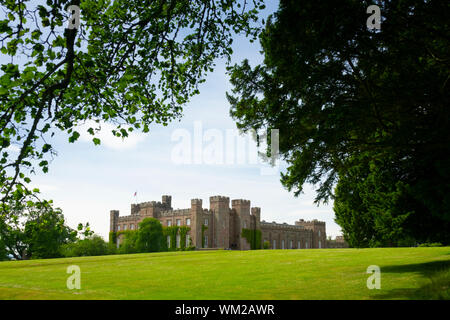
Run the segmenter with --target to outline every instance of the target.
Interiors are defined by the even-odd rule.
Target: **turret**
[[[312,241],[311,248],[326,248],[326,229],[325,222],[315,219],[311,221],[306,221],[302,219],[299,220],[295,222],[295,224],[296,225],[302,226],[312,231],[313,232],[312,237]]]
[[[202,242],[201,238],[202,220],[202,215],[203,211],[202,204],[202,199],[191,199],[191,237],[193,245],[197,247],[197,248],[201,248]]]
[[[260,229],[260,225],[261,219],[260,221],[261,213],[261,208],[257,207],[253,207],[252,209],[251,207],[251,215],[253,218],[253,228],[258,230]]]
[[[212,234],[212,246],[217,247],[230,248],[230,211],[229,204],[230,200],[229,197],[219,196],[211,196],[210,199],[210,209],[213,213],[213,217]]]
[[[117,225],[119,218],[119,210],[111,210],[110,213],[110,232],[116,232],[117,230]]]
[[[164,209],[169,210],[173,209],[172,208],[171,205],[171,201],[172,197],[169,195],[163,195],[162,198],[162,204],[164,208]]]
[[[250,208],[250,201],[242,199],[236,199],[232,201],[232,208],[236,215],[235,219],[236,227],[236,235],[239,239],[238,244],[238,249],[245,250],[250,250],[250,244],[246,239],[242,237],[242,229],[252,229],[251,223]]]

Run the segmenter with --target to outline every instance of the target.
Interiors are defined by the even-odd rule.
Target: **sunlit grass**
[[[444,299],[449,297],[450,265],[450,247],[445,247],[431,248],[332,249],[286,250],[230,251],[226,250],[140,254],[24,261],[0,262],[0,299]],[[66,271],[69,265],[78,265],[81,270],[81,290],[67,290],[66,282],[69,275]],[[368,290],[366,283],[369,276],[366,272],[368,265],[378,265],[381,269],[381,289]]]

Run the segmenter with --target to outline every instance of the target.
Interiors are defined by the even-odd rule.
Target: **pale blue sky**
[[[220,195],[251,200],[251,205],[261,207],[261,220],[292,223],[299,219],[318,219],[326,222],[328,235],[336,236],[340,234],[340,227],[335,224],[332,205],[317,207],[313,202],[315,194],[309,186],[305,193],[296,198],[281,185],[279,174],[266,176],[261,175],[259,165],[208,165],[203,164],[177,165],[171,160],[171,152],[177,143],[170,140],[174,130],[181,127],[193,134],[194,121],[201,121],[204,129],[216,129],[225,134],[225,130],[237,128],[229,115],[229,105],[224,93],[231,89],[223,60],[218,62],[215,71],[207,77],[207,82],[200,87],[200,95],[194,97],[184,109],[184,115],[180,122],[176,121],[168,126],[152,126],[148,134],[135,134],[123,142],[118,138],[110,137],[107,129],[102,133],[100,146],[94,146],[90,136],[73,144],[68,144],[68,135],[60,134],[51,141],[59,154],[51,163],[48,174],[39,174],[33,178],[33,184],[41,189],[43,197],[54,200],[55,205],[62,208],[69,225],[74,228],[79,222],[89,222],[95,232],[107,239],[109,230],[109,211],[113,209],[120,210],[120,215],[129,215],[130,203],[135,201],[133,195],[137,190],[137,202],[156,200],[160,201],[163,194],[172,195],[172,206],[176,208],[190,208],[190,198],[203,198],[203,206],[209,209],[209,196]],[[233,61],[239,62],[247,57],[253,65],[262,61],[259,43],[250,43],[244,38],[235,37]],[[272,1],[263,13],[264,17],[275,10],[278,2]],[[280,135],[290,133],[280,128]]]

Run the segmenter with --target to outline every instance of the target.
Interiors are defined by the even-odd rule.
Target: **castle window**
[[[244,224],[243,222],[244,228],[247,228],[247,221],[244,220]]]
[[[167,245],[169,249],[171,246],[171,240],[170,236],[167,236]]]
[[[186,236],[186,247],[189,247],[190,245],[190,236],[188,233]]]
[[[281,242],[281,249],[285,249],[285,242],[283,239]]]
[[[192,219],[188,218],[186,220],[186,225],[189,226],[190,226],[191,222],[191,220]]]
[[[290,240],[290,249],[293,249],[293,240]]]
[[[321,241],[319,239],[318,244],[319,248],[321,248]]]
[[[121,230],[121,226],[119,225],[118,224],[117,230],[120,231]]]
[[[167,220],[167,226],[171,227],[170,226],[172,225],[172,221],[171,220]]]
[[[208,247],[208,237],[206,234],[204,237],[204,247]]]
[[[318,231],[318,235],[320,238],[321,234],[321,231],[319,229]]]
[[[301,247],[301,243],[299,240],[297,244],[297,249],[300,249]]]
[[[179,248],[180,248],[180,245],[181,239],[179,234],[177,234],[176,237],[176,247]]]
[[[130,227],[131,230],[134,230],[134,224],[131,224]]]
[[[179,226],[181,226],[181,219],[177,219],[176,221],[176,225]]]
[[[276,250],[276,240],[273,240],[273,246],[272,244],[274,250],[275,248]]]
[[[208,219],[205,219],[204,221],[204,225],[207,226],[208,224]]]
[[[127,224],[124,225],[124,230],[127,230]]]
[[[305,244],[305,248],[308,249],[308,241],[306,241]]]

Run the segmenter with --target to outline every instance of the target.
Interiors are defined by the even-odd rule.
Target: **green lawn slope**
[[[285,250],[229,251],[225,250],[211,251],[174,252],[40,260],[0,262],[0,299],[449,299],[450,271],[450,247],[433,247],[427,248],[327,249]],[[81,290],[69,290],[65,284],[69,276],[66,272],[69,265],[78,265],[81,270]],[[366,272],[369,265],[378,265],[381,270],[381,289],[368,290],[366,282],[369,276]]]

